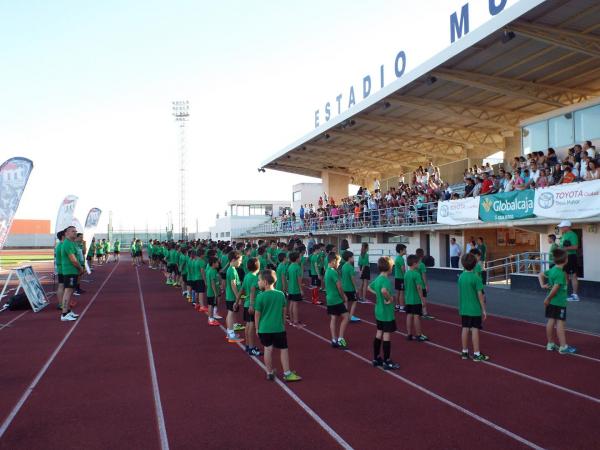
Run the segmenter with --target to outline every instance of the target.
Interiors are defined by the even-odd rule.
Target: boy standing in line
[[[241,262],[241,257],[238,251],[231,251],[228,256],[229,266],[226,272],[225,300],[227,312],[226,321],[228,342],[233,343],[241,342],[244,340],[234,332],[243,330],[245,327],[236,322],[234,325],[235,313],[239,310],[240,292],[240,282],[237,270]]]
[[[399,368],[398,364],[391,360],[391,335],[397,330],[394,314],[395,310],[394,306],[391,283],[388,278],[392,269],[393,264],[390,257],[381,257],[378,261],[379,276],[369,285],[369,291],[376,295],[375,314],[377,325],[376,335],[373,342],[373,348],[374,352],[373,363],[373,367],[382,367],[386,370],[394,370]],[[383,359],[380,355],[382,345],[383,343]]]
[[[290,263],[287,272],[287,290],[288,294],[290,319],[294,327],[303,326],[299,319],[299,303],[303,301],[301,288],[302,284],[302,271],[301,267],[298,263],[300,256],[296,250],[289,253]]]
[[[290,370],[287,338],[285,330],[286,300],[283,293],[274,289],[274,285],[276,281],[276,274],[271,270],[264,270],[261,274],[259,282],[259,286],[262,290],[256,299],[254,307],[255,311],[254,317],[256,330],[260,340],[264,348],[264,360],[267,372],[267,380],[275,380],[275,374],[272,363],[272,357],[273,347],[280,349],[281,364],[284,372],[283,379],[288,382],[300,381],[302,378],[293,371]]]
[[[309,260],[311,280],[311,293],[312,303],[318,305],[323,303],[319,299],[319,289],[321,285],[321,279],[319,275],[318,258],[319,245],[315,244],[311,249],[311,253],[309,256]]]
[[[344,335],[349,319],[349,314],[346,308],[345,303],[347,299],[343,291],[337,270],[340,258],[336,253],[332,252],[327,255],[328,267],[325,273],[325,283],[326,295],[327,313],[330,317],[331,344],[333,348],[338,348],[347,349],[347,344]],[[336,333],[338,315],[342,317],[339,329],[339,333]]]
[[[58,244],[57,242],[55,249],[54,256],[57,278],[57,290],[56,294],[58,303],[57,309],[62,310],[62,300],[64,293],[64,278],[62,272],[62,255],[61,250],[62,244],[65,238],[65,232],[66,231],[62,230],[57,233]]]
[[[76,286],[78,276],[83,273],[84,269],[77,260],[77,248],[75,242],[77,232],[75,227],[71,226],[65,229],[65,238],[62,243],[60,250],[61,254],[61,269],[63,277],[64,291],[62,298],[62,310],[61,321],[73,321],[77,319],[78,315],[72,312],[70,308],[70,302],[71,296]]]
[[[218,272],[219,260],[214,256],[210,256],[208,259],[208,264],[206,274],[206,289],[208,309],[208,325],[213,326],[219,326],[219,322],[215,319],[215,308],[217,303],[217,299],[219,295],[219,288],[220,284]]]
[[[409,255],[407,259],[407,264],[409,269],[404,276],[405,300],[405,305],[407,333],[407,340],[411,341],[416,340],[422,342],[430,339],[422,333],[420,317],[422,316],[425,302],[423,291],[424,282],[418,269],[420,258],[416,255]]]
[[[400,312],[405,312],[404,285],[404,276],[406,269],[404,258],[404,256],[406,253],[406,245],[402,244],[397,244],[396,249],[397,255],[394,262],[394,274],[396,294],[396,310]]]
[[[276,259],[277,263],[276,270],[276,275],[277,279],[275,289],[284,292],[284,295],[287,291],[287,284],[286,273],[287,269],[286,258],[286,254],[284,252],[278,253]]]
[[[423,299],[427,298],[429,290],[428,281],[427,283],[426,267],[423,261],[425,255],[423,249],[419,248],[415,252],[418,259],[418,264],[417,269],[422,279],[422,294]],[[422,310],[423,310],[422,315],[423,319],[430,320],[435,318],[429,315],[427,311],[427,306],[424,300]]]
[[[247,262],[247,268],[241,288],[240,297],[245,297],[243,308],[243,317],[245,324],[245,334],[246,344],[245,348],[247,353],[252,356],[260,356],[261,352],[255,345],[255,336],[256,330],[254,329],[255,311],[255,301],[259,291],[258,279],[259,263],[257,258],[249,258]]]
[[[459,277],[458,281],[459,293],[459,313],[461,317],[462,330],[461,333],[461,341],[462,347],[461,358],[465,360],[469,359],[468,344],[468,336],[470,330],[474,349],[473,361],[488,361],[490,357],[480,352],[479,331],[482,327],[482,323],[486,318],[486,312],[483,291],[483,283],[481,279],[473,270],[476,266],[478,261],[475,255],[471,253],[466,253],[462,259],[462,263],[464,270]]]
[[[567,290],[567,279],[564,268],[568,261],[568,253],[564,250],[559,248],[554,250],[553,256],[555,265],[547,271],[539,274],[539,281],[542,288],[550,290],[544,301],[545,311],[545,317],[548,319],[546,327],[547,344],[546,349],[548,351],[558,350],[560,354],[569,354],[576,353],[576,348],[567,345],[565,328],[566,324]],[[554,330],[555,326],[560,348],[554,342]]]
[[[344,263],[341,269],[341,278],[342,288],[347,300],[346,307],[349,311],[350,315],[350,322],[359,322],[362,320],[354,315],[356,308],[357,301],[355,280],[354,255],[350,250],[345,250],[342,256]]]

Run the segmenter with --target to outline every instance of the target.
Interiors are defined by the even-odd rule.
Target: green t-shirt
[[[259,292],[258,279],[258,275],[248,272],[245,276],[242,284],[242,288],[246,297],[244,304],[244,307],[247,308],[250,306],[251,288],[254,287],[255,289],[255,296],[257,296]]]
[[[176,249],[173,248],[168,251],[168,253],[167,260],[169,264],[176,264],[178,260],[178,253]]]
[[[414,304],[422,304],[418,291],[417,286],[419,285],[424,289],[424,283],[420,273],[417,268],[417,270],[409,270],[405,273],[404,277],[405,299],[405,303],[409,305]]]
[[[325,268],[326,264],[325,262],[326,258],[325,251],[321,252],[317,255],[317,265],[319,269],[319,273],[323,272]]]
[[[62,252],[61,254],[62,241],[59,241],[55,248],[55,262],[56,266],[57,274],[62,274]]]
[[[476,266],[474,267],[473,272],[482,280],[483,280],[482,273],[483,269],[482,268],[481,262],[477,262]]]
[[[296,294],[301,294],[300,284],[299,286],[298,281],[298,277],[301,276],[301,266],[297,263],[291,263],[288,267],[287,274],[288,284],[287,289],[288,287],[288,293],[298,295]]]
[[[100,243],[99,242],[96,246],[96,255],[103,255],[104,253],[104,244]]]
[[[403,279],[404,277],[404,273],[403,269],[405,265],[405,262],[403,257],[399,255],[395,258],[394,265],[394,278],[397,279]]]
[[[566,275],[563,269],[556,266],[544,272],[544,274],[547,277],[548,281],[547,283],[550,287],[551,290],[555,284],[560,286],[555,296],[551,299],[550,304],[560,307],[567,307],[567,284]]]
[[[395,307],[393,302],[386,304],[384,296],[381,291],[385,288],[391,296],[393,293],[393,289],[390,280],[384,275],[381,274],[372,281],[369,286],[376,294],[375,316],[378,321],[384,321],[388,322],[394,320]]]
[[[278,333],[285,332],[283,312],[286,306],[286,301],[285,296],[281,291],[275,290],[268,290],[259,292],[256,299],[254,309],[260,313],[258,328],[258,333]]]
[[[187,264],[187,277],[188,281],[196,281],[200,280],[200,265],[201,261],[198,257],[194,259],[190,259],[188,263]]]
[[[339,277],[337,271],[331,267],[328,267],[325,272],[326,305],[331,306],[336,305],[344,302],[340,294],[338,289],[337,284]]]
[[[120,241],[115,241],[114,248],[114,250],[120,252],[121,245]]]
[[[90,245],[89,249],[88,247],[88,251],[87,255],[91,257],[93,256],[95,251],[95,247],[96,247],[94,242],[93,241]]]
[[[107,241],[106,243],[105,241],[104,250],[106,254],[110,253],[111,245],[109,241]]]
[[[486,244],[481,244],[477,246],[477,247],[481,253],[481,261],[486,261],[487,249],[487,248]]]
[[[359,256],[358,261],[358,265],[361,269],[366,266],[369,266],[369,256],[368,252],[365,252],[363,255],[362,252]]]
[[[561,247],[572,246],[578,246],[579,243],[577,234],[572,230],[569,230],[561,236],[560,241],[560,245]],[[567,250],[567,254],[572,255],[578,254],[576,250]],[[564,244],[569,241],[569,245]]]
[[[318,268],[318,254],[314,253],[309,257],[310,271],[310,275],[313,276],[319,275],[315,268],[315,264]]]
[[[78,253],[76,244],[68,239],[64,239],[62,243],[61,250],[61,269],[63,275],[78,275],[79,273],[78,269],[75,267],[69,258],[69,255],[74,255],[77,260]]]
[[[284,263],[282,263],[277,266],[276,273],[277,279],[275,287],[276,290],[282,291],[283,289],[283,281],[286,275],[286,271],[287,265]]]
[[[355,292],[356,290],[353,281],[355,274],[354,268],[353,264],[346,263],[342,268],[341,275],[342,284],[342,288],[344,292]]]
[[[268,268],[267,267],[268,262],[266,257],[264,253],[263,255],[259,255],[258,258],[260,266],[260,270],[264,270]]]
[[[83,245],[83,242],[78,242],[76,243],[77,251],[77,260],[83,268],[84,264]]]
[[[236,301],[236,297],[233,291],[232,286],[232,282],[234,282],[239,290],[240,282],[238,273],[235,267],[229,266],[226,273],[226,298],[225,296],[226,301]]]
[[[553,251],[558,248],[559,248],[558,244],[555,243],[555,242],[550,245],[548,259],[550,263],[552,263],[554,262],[554,258]]]
[[[206,270],[206,293],[207,297],[214,297],[218,294],[219,286],[219,276],[217,270],[211,267]],[[215,292],[212,287],[213,281],[217,292]]]
[[[470,316],[477,317],[482,315],[481,305],[477,293],[483,290],[483,284],[480,276],[479,276],[473,271],[463,271],[459,277],[458,281],[459,295],[459,314],[462,316]]]

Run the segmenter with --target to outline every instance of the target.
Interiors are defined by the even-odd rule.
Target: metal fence
[[[487,278],[487,284],[510,284],[510,274],[529,274],[536,275],[549,269],[550,262],[549,253],[543,252],[527,252],[519,254],[512,255],[502,258],[486,262]]]
[[[241,233],[246,236],[284,233],[328,231],[341,230],[375,229],[405,226],[413,226],[433,224],[437,224],[437,201],[418,205],[383,208],[357,212],[351,212],[333,215],[300,219],[301,218],[282,217],[274,218],[272,222],[263,224]]]

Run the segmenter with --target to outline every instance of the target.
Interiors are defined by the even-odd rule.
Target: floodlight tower
[[[186,184],[185,159],[186,153],[185,130],[185,126],[189,118],[189,101],[185,100],[186,101],[172,101],[172,109],[175,120],[179,127],[179,140],[178,144],[179,148],[179,157],[180,161],[179,174],[180,183],[179,202],[179,227],[181,231],[181,239],[186,239],[187,233],[185,203]]]

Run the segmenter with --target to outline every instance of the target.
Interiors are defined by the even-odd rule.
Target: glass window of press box
[[[600,138],[600,105],[596,105],[591,107],[586,108],[527,125],[522,130],[522,137],[523,153],[526,154],[535,151],[545,151],[549,147],[556,148],[569,147],[577,143],[580,144],[587,140],[591,140]]]
[[[255,205],[231,205],[230,207],[232,216],[259,216],[272,215],[273,205],[257,204]]]

